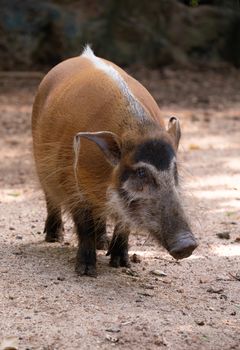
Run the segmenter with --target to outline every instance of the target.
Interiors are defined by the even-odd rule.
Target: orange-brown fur
[[[106,130],[114,132],[121,137],[127,133],[131,134],[130,139],[142,139],[144,130],[139,135],[139,120],[131,115],[127,107],[125,99],[115,81],[104,72],[98,69],[86,58],[80,56],[66,61],[53,68],[46,76],[40,85],[33,107],[32,122],[33,144],[37,170],[42,187],[51,197],[54,202],[65,205],[68,209],[81,197],[76,185],[73,168],[74,159],[73,148],[73,138],[80,131],[97,131]],[[95,209],[102,208],[105,202],[106,190],[110,181],[112,169],[96,145],[86,140],[82,140],[80,154],[78,162],[79,166],[78,174],[81,184],[81,192],[87,200],[94,204]],[[140,101],[149,117],[158,125],[160,130],[165,130],[157,104],[149,93],[141,84],[115,65],[106,61],[116,69],[127,83],[134,96]]]
[[[79,243],[76,261],[76,273],[96,276],[96,250],[106,240],[106,218],[111,217],[115,222],[113,236],[107,253],[110,257],[110,265],[115,267],[122,266],[129,267],[128,246],[128,236],[132,227],[144,229],[155,236],[159,242],[178,260],[190,255],[197,245],[183,210],[179,194],[176,155],[181,133],[179,121],[174,117],[170,118],[166,131],[157,103],[142,85],[113,63],[97,58],[88,46],[82,56],[70,59],[53,68],[41,82],[33,107],[32,128],[34,153],[38,175],[46,197],[47,217],[45,225],[46,242],[61,241],[63,226],[61,210],[64,209],[71,214],[76,227]]]

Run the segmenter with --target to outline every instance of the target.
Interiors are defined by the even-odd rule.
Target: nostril
[[[176,259],[181,259],[189,257],[196,248],[197,248],[198,244],[194,237],[192,236],[185,236],[176,241],[172,244],[171,243],[171,248],[169,249],[169,253]]]

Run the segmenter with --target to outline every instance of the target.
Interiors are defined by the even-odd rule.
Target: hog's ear
[[[107,131],[103,131],[99,132],[80,132],[75,136],[74,141],[74,145],[79,145],[76,147],[79,148],[80,146],[80,138],[85,138],[95,143],[100,149],[104,154],[106,158],[111,165],[115,166],[119,163],[121,156],[121,141],[119,137],[114,133]],[[74,147],[75,150],[75,146]]]
[[[179,120],[175,117],[171,117],[169,120],[168,125],[168,132],[171,136],[175,144],[176,149],[178,149],[179,143],[181,136],[181,131],[180,124]]]

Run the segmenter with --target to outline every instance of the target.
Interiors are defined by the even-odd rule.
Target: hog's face
[[[175,152],[171,145],[159,139],[154,139],[145,141],[137,146],[134,150],[131,157],[131,162],[120,167],[117,175],[118,179],[116,188],[119,204],[124,207],[124,211],[131,221],[133,220],[136,226],[141,227],[150,232],[159,231],[163,211],[166,206],[168,200],[170,200],[170,194],[177,194],[178,176]]]
[[[94,141],[100,148],[110,163],[114,166],[112,182],[109,186],[108,191],[108,207],[110,211],[121,224],[141,229],[153,234],[162,245],[168,250],[171,255],[177,259],[181,259],[190,256],[192,252],[197,246],[196,241],[192,233],[183,209],[178,188],[178,172],[177,167],[176,152],[180,136],[180,129],[175,119],[174,122],[174,129],[169,128],[168,132],[161,131],[160,133],[148,136],[140,140],[129,142],[129,140],[122,141],[116,135],[109,132],[95,133],[86,133],[82,135]]]
[[[119,180],[113,196],[116,207],[122,215],[122,220],[126,220],[136,227],[152,233],[158,240],[175,258],[180,259],[190,255],[197,245],[190,228],[182,207],[178,187],[178,174],[176,156],[175,151],[172,145],[164,140],[158,139],[149,139],[138,145],[133,152],[130,164],[120,167],[117,175]]]

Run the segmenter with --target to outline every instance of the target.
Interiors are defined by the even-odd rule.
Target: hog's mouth
[[[191,232],[186,232],[182,233],[182,232],[176,235],[178,236],[178,237],[174,239],[170,240],[166,238],[167,234],[163,236],[161,240],[160,238],[160,241],[165,249],[169,252],[169,254],[177,260],[180,260],[188,257],[192,255],[193,251],[197,248],[198,244],[198,243]]]
[[[173,241],[168,245],[167,249],[169,252],[169,254],[178,260],[191,256],[193,251],[197,248],[198,244],[196,240],[191,232],[185,232],[177,236],[181,236],[179,238]]]

